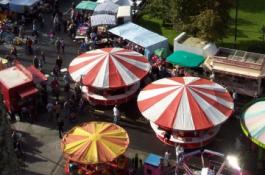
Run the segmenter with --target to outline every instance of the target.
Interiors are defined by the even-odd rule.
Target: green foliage
[[[207,40],[214,41],[222,39],[227,33],[230,20],[230,16],[229,12],[233,5],[234,0],[148,0],[144,13],[156,18],[160,19],[163,21],[168,21],[173,25],[175,29],[179,31],[183,30],[189,33]]]

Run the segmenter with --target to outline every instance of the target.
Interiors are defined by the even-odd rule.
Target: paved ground
[[[55,122],[47,122],[47,115],[44,113],[38,116],[38,121],[33,124],[30,124],[26,122],[15,122],[12,126],[21,132],[22,132],[24,139],[25,160],[21,170],[20,175],[62,175],[63,173],[64,160],[60,148],[60,140],[56,128]],[[162,155],[168,148],[174,156],[174,149],[164,145],[156,138],[149,125],[138,119],[141,116],[137,109],[135,99],[131,102],[120,107],[123,113],[123,115],[127,117],[118,123],[128,131],[130,138],[130,146],[127,155],[131,157],[137,152],[144,159],[145,155],[151,152]],[[222,152],[226,154],[230,153],[239,154],[245,165],[245,167],[251,174],[262,175],[264,171],[257,167],[257,150],[250,150],[247,139],[243,141],[243,150],[241,154],[235,151],[235,138],[240,136],[241,131],[238,119],[232,118],[222,126],[220,133],[216,136],[215,140],[206,147],[206,148]],[[47,34],[51,27],[50,19],[51,19],[50,15],[46,15],[46,23],[45,28],[41,29],[42,36],[40,41],[41,49],[45,51],[47,58],[47,62],[44,71],[49,74],[57,56],[55,46],[50,44]],[[64,61],[63,63],[64,67],[67,67],[70,61],[76,56],[78,47],[76,43],[74,43],[64,34],[60,32],[59,36],[64,37],[66,44],[65,54],[63,56]],[[105,109],[98,109],[93,115],[85,114],[80,116],[78,123],[85,121],[97,120],[112,121],[110,109],[103,108]],[[19,48],[18,55],[23,63],[28,65],[32,63],[33,56],[25,55],[24,52],[24,48]],[[9,52],[8,51],[9,45],[2,45],[0,48],[0,55],[2,56]],[[62,9],[68,8],[72,1],[63,1]],[[74,125],[66,122],[66,130],[72,127]]]

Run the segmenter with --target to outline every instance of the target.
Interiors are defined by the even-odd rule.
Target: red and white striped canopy
[[[137,52],[121,48],[105,48],[91,51],[85,53],[80,55],[71,62],[68,69],[69,73],[74,81],[79,82],[82,75],[82,83],[85,85],[103,89],[108,88],[118,88],[128,86],[133,84],[137,82],[146,76],[151,67],[146,57],[141,54]]]
[[[213,127],[222,123],[228,119],[232,112],[234,107],[233,100],[225,88],[216,83],[197,77],[175,77],[173,78],[164,78],[147,85],[140,93],[138,97],[138,106],[143,116],[161,127],[176,130],[182,130],[187,131],[207,129]]]

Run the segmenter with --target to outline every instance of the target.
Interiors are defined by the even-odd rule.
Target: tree
[[[168,19],[173,24],[174,28],[178,30],[182,30],[194,35],[211,41],[215,41],[223,38],[227,34],[229,27],[229,23],[231,18],[229,13],[234,4],[234,0],[148,0],[144,13],[148,13],[148,15],[161,19],[164,21]]]
[[[163,23],[166,21],[168,22],[172,22],[172,17],[170,13],[171,6],[173,5],[175,0],[147,0],[146,3],[146,5],[142,13],[145,14],[147,14],[152,17],[160,19],[164,22]]]
[[[210,41],[214,41],[217,39],[223,38],[223,36],[225,36],[227,28],[221,27],[223,24],[221,17],[212,10],[205,10],[198,15],[193,18],[193,24],[191,24],[195,26],[190,28],[194,30],[194,34],[199,37],[205,40]]]

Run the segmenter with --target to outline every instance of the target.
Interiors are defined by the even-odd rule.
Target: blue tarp
[[[25,12],[25,8],[29,8],[34,6],[35,5],[39,2],[41,1],[39,0],[10,0],[9,5],[10,12],[11,11],[19,13],[23,13]]]
[[[132,42],[140,46],[145,48],[145,55],[148,57],[152,55],[156,49],[163,48],[168,48],[168,39],[158,34],[148,30],[136,24],[129,22],[128,23],[118,26],[109,30],[109,32],[113,33],[114,34]]]

